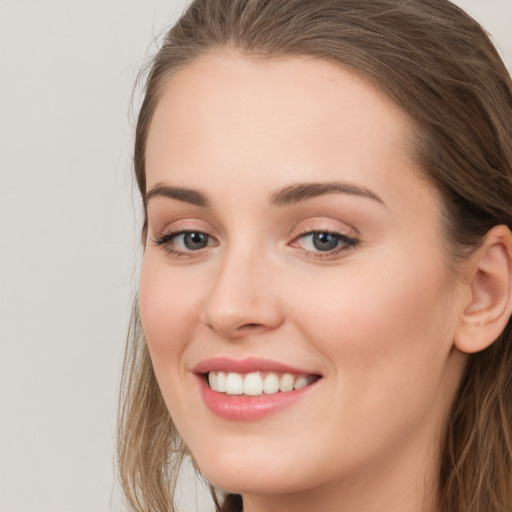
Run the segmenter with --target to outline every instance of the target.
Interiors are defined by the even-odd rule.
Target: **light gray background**
[[[129,113],[132,84],[144,57],[154,49],[152,42],[183,8],[186,0],[2,0],[0,4],[0,512],[101,512],[121,510],[113,469],[116,396],[130,304],[137,280],[138,238],[136,215],[139,205],[137,195],[132,193],[130,166],[133,120]],[[458,0],[459,4],[481,21],[491,31],[510,68],[512,63],[512,0]],[[195,510],[190,501],[183,506],[186,511]]]

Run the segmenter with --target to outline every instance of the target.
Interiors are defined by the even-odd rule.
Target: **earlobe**
[[[469,267],[468,284],[470,288],[469,302],[465,306],[460,323],[457,329],[454,341],[456,348],[465,353],[473,353],[483,350],[492,344],[506,327],[512,312],[512,234],[506,226],[500,224],[489,231],[483,244],[471,257],[472,263]]]

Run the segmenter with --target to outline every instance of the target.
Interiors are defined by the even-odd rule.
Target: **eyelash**
[[[339,254],[355,248],[360,244],[359,240],[349,236],[344,233],[327,229],[325,230],[309,230],[299,233],[290,244],[293,247],[297,247],[302,250],[306,256],[316,259],[335,259]],[[326,251],[315,250],[309,250],[299,247],[298,247],[297,240],[304,239],[309,236],[312,237],[315,235],[326,235],[334,237],[337,241],[338,245],[334,249]]]
[[[180,230],[173,232],[165,233],[153,240],[154,244],[158,246],[162,246],[163,249],[177,259],[186,258],[192,258],[200,256],[202,252],[202,249],[194,250],[176,250],[171,246],[171,242],[179,236],[190,234],[196,234],[205,235],[209,242],[214,238],[200,230]]]
[[[353,249],[360,244],[359,240],[340,232],[329,230],[309,230],[298,234],[289,245],[301,249],[306,256],[316,259],[333,259],[340,253]],[[180,230],[180,231],[165,233],[153,240],[154,245],[161,246],[168,253],[178,259],[199,257],[202,253],[202,249],[207,248],[210,241],[215,239],[206,233],[198,230]],[[305,238],[309,236],[313,237],[315,235],[326,235],[334,237],[337,239],[338,246],[332,250],[324,251],[316,250],[318,251],[309,250],[299,247],[297,241]],[[206,247],[196,250],[177,250],[172,247],[170,243],[180,235],[194,234],[205,235],[208,241]]]

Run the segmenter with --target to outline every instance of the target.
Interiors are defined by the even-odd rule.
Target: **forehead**
[[[169,178],[171,171],[173,180],[186,180],[186,185],[200,187],[214,175],[219,182],[242,178],[257,185],[263,174],[269,173],[278,186],[292,180],[311,180],[311,171],[316,173],[315,179],[330,180],[343,178],[364,185],[388,181],[390,173],[404,166],[411,168],[409,135],[413,132],[413,124],[403,112],[362,78],[333,63],[306,57],[288,57],[258,60],[235,54],[216,54],[202,56],[172,76],[164,88],[149,129],[146,158],[148,188]]]

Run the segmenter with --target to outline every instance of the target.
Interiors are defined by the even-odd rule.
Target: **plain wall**
[[[133,123],[129,112],[131,88],[144,57],[153,50],[152,39],[182,11],[184,0],[4,0],[0,2],[0,512],[102,512],[121,509],[114,487],[114,439],[116,398],[131,299],[137,283],[139,198],[133,193],[130,163]],[[512,0],[462,0],[458,3],[478,18],[492,32],[508,64],[512,66]],[[183,509],[193,511],[194,489]],[[203,510],[208,509],[203,492],[199,489]]]

